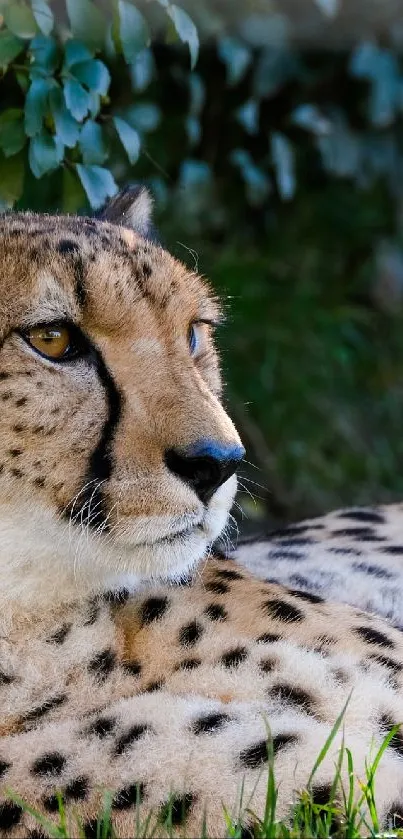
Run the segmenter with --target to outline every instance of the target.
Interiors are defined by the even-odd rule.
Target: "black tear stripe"
[[[107,367],[99,350],[91,344],[91,351],[89,360],[95,368],[106,395],[107,403],[107,415],[98,444],[90,456],[88,468],[83,481],[81,492],[73,503],[65,510],[64,515],[74,523],[89,527],[94,530],[102,526],[104,532],[110,528],[106,518],[108,513],[105,496],[99,482],[107,481],[110,477],[112,472],[112,454],[111,449],[114,435],[122,413],[122,397],[116,386],[113,378]]]

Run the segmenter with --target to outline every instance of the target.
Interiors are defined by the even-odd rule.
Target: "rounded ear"
[[[131,229],[144,238],[155,240],[156,236],[152,221],[153,198],[151,194],[145,186],[139,185],[132,185],[121,190],[117,195],[112,198],[98,214],[98,218],[105,221]]]

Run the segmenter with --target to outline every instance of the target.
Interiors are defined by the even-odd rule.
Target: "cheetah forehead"
[[[0,221],[0,285],[2,301],[0,305],[0,327],[3,332],[15,326],[28,309],[39,305],[38,317],[44,319],[53,313],[46,308],[52,298],[55,304],[55,315],[77,317],[84,305],[90,318],[99,328],[124,324],[125,314],[137,306],[166,313],[169,320],[172,311],[181,312],[188,319],[205,316],[216,320],[219,316],[219,307],[206,282],[157,244],[146,239],[135,231],[110,221],[83,217],[44,216],[27,213],[4,215]]]

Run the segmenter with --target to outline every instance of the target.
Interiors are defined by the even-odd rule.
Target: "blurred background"
[[[222,350],[227,402],[248,450],[239,498],[241,527],[245,530],[321,512],[340,505],[403,499],[403,2],[395,0],[178,0],[178,4],[163,0],[0,0],[0,207],[69,212],[96,210],[122,184],[139,180],[149,184],[156,198],[158,224],[164,244],[178,257],[207,276],[225,301],[229,319],[217,337]]]

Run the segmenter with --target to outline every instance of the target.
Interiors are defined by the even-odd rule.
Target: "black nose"
[[[228,446],[212,440],[201,440],[185,449],[170,449],[165,452],[165,463],[171,471],[192,487],[203,503],[208,503],[214,493],[235,471],[245,454],[244,448],[239,445]]]

